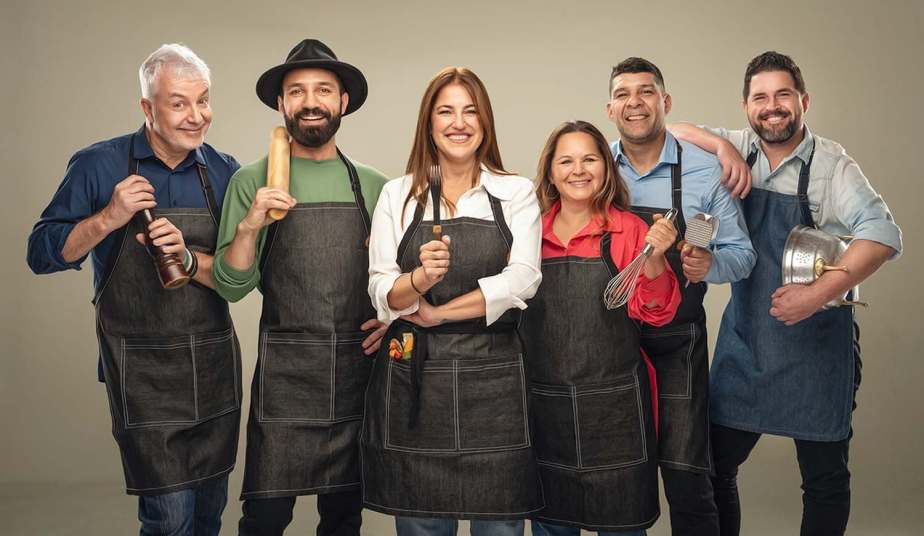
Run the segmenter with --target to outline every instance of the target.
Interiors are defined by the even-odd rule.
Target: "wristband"
[[[416,268],[409,273],[410,284],[412,288],[418,295],[422,296],[424,293],[417,288],[413,280],[413,275],[416,270]]]
[[[187,249],[186,252],[191,258],[190,268],[187,268],[187,272],[190,278],[194,277],[198,271],[199,265],[198,259],[196,255]]]

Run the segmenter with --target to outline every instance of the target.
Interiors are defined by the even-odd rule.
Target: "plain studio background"
[[[347,154],[394,177],[403,173],[422,92],[428,79],[445,65],[468,65],[483,78],[493,101],[501,150],[508,169],[533,177],[539,151],[550,130],[564,119],[592,120],[612,139],[618,134],[604,114],[609,68],[627,55],[641,55],[660,65],[675,103],[669,118],[739,128],[747,124],[740,106],[743,71],[750,57],[772,48],[792,55],[803,70],[812,100],[807,121],[815,133],[842,142],[889,204],[905,235],[905,257],[884,267],[861,291],[871,309],[859,310],[864,366],[851,450],[853,481],[852,534],[917,534],[922,523],[922,375],[919,277],[914,276],[922,258],[918,129],[924,118],[920,106],[924,37],[924,4],[916,1],[762,2],[452,2],[270,2],[60,2],[3,0],[1,23],[4,124],[0,137],[4,174],[2,243],[3,251],[2,363],[0,367],[0,510],[5,534],[137,534],[136,500],[123,494],[122,473],[103,386],[96,381],[96,347],[89,261],[83,271],[33,277],[24,261],[27,234],[59,184],[70,155],[91,143],[133,131],[141,124],[137,67],[160,43],[185,42],[212,67],[214,120],[207,142],[246,163],[266,154],[271,128],[282,121],[254,96],[255,79],[304,37],[318,37],[367,74],[371,91],[364,108],[344,120],[337,140]],[[801,510],[798,469],[791,440],[765,436],[741,472],[746,534],[790,534],[797,533]],[[231,308],[243,348],[245,394],[253,372],[260,294],[255,292]],[[224,532],[236,533],[244,453],[242,432],[238,466],[232,476]],[[290,534],[312,534],[318,518],[313,499],[300,499]],[[714,286],[706,296],[712,348],[728,286]],[[367,512],[363,533],[393,534],[390,518]],[[670,534],[665,507],[652,535]]]

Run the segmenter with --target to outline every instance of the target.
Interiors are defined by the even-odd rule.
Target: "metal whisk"
[[[629,300],[635,291],[637,280],[644,267],[645,262],[651,254],[653,250],[653,246],[647,243],[637,257],[618,274],[610,280],[603,293],[603,300],[605,305],[608,310],[616,309],[625,305]],[[677,210],[672,208],[667,213],[664,217],[669,221],[673,222],[677,214]]]

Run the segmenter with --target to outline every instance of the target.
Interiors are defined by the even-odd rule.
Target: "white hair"
[[[167,67],[171,68],[175,74],[183,77],[192,78],[200,77],[210,84],[210,70],[206,63],[190,49],[182,44],[173,43],[163,45],[156,50],[146,58],[139,68],[139,75],[142,98],[149,99],[153,95],[158,76]]]

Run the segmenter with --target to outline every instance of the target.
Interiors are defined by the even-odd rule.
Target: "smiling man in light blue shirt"
[[[619,173],[629,187],[633,212],[651,224],[655,215],[676,207],[679,212],[675,225],[682,236],[689,221],[699,213],[711,214],[719,221],[718,234],[707,249],[686,245],[668,252],[667,258],[682,284],[682,301],[674,320],[664,328],[642,327],[642,346],[657,371],[659,418],[659,463],[669,505],[672,530],[675,535],[718,535],[718,518],[709,475],[712,470],[709,439],[708,400],[708,355],[705,311],[702,304],[708,283],[733,282],[747,277],[756,260],[738,201],[722,184],[722,167],[713,155],[689,143],[676,140],[665,128],[665,117],[671,106],[671,96],[666,92],[662,74],[654,64],[641,58],[628,58],[614,68],[610,80],[610,99],[606,106],[608,116],[618,129],[622,138],[611,146]]]
[[[736,476],[763,432],[793,438],[802,479],[803,505],[802,534],[839,536],[845,532],[850,512],[850,473],[847,466],[855,394],[860,382],[859,332],[850,302],[833,308],[824,305],[839,302],[849,291],[902,251],[902,235],[885,203],[841,145],[810,132],[803,119],[811,101],[800,69],[790,57],[770,50],[752,59],[745,71],[742,102],[750,128],[739,130],[714,129],[711,133],[686,124],[671,126],[677,135],[719,154],[747,159],[737,176],[753,174],[753,189],[743,203],[743,212],[759,255],[751,276],[734,284],[722,321],[711,371],[712,439],[716,470],[714,489],[724,535],[738,535],[741,518]],[[782,284],[782,265],[789,236],[799,226],[818,229],[833,235],[851,235],[853,240],[836,262],[844,269],[824,272],[809,284]]]

